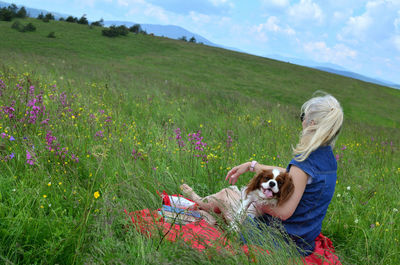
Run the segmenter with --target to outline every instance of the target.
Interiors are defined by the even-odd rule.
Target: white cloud
[[[400,1],[380,0],[366,2],[365,8],[365,12],[358,16],[353,16],[348,19],[345,25],[338,35],[338,38],[344,41],[356,43],[365,41],[372,42],[380,42],[392,38],[395,30],[399,27],[400,17],[399,11],[400,7]]]
[[[315,42],[308,42],[303,44],[303,48],[305,52],[311,56],[315,61],[325,62],[329,62],[341,65],[343,64],[343,62],[357,57],[357,51],[353,50],[345,45],[341,44],[337,44],[332,47],[327,46],[326,42],[320,41]]]
[[[393,23],[396,30],[396,31],[400,32],[400,9],[397,13],[397,17],[395,18],[394,23]]]
[[[279,24],[280,22],[278,18],[274,16],[270,16],[265,23],[261,24],[258,25],[254,27],[256,32],[260,33],[265,33],[266,31],[271,32],[280,33],[288,35],[293,35],[296,33],[295,32],[290,26],[282,27]]]
[[[395,35],[393,38],[393,44],[396,49],[400,52],[400,35]]]
[[[199,13],[192,11],[190,13],[189,11],[189,16],[193,22],[205,24],[210,22],[211,20],[211,16]]]
[[[290,4],[289,1],[290,0],[261,0],[261,3],[265,6],[281,8],[285,8],[286,7]]]
[[[167,11],[160,7],[147,2],[143,0],[118,0],[118,3],[123,6],[128,7],[128,6],[132,6],[134,8],[129,9],[128,14],[129,15],[138,15],[138,14],[147,16],[155,18],[162,23],[169,23],[170,21],[169,15]]]
[[[293,5],[289,8],[288,12],[289,16],[293,18],[297,23],[301,23],[308,22],[312,21],[318,23],[322,23],[324,19],[324,14],[322,10],[319,5],[315,3],[311,0],[301,0],[300,2]]]
[[[214,6],[218,6],[223,5],[229,2],[227,1],[229,0],[210,0],[208,1],[214,5]]]

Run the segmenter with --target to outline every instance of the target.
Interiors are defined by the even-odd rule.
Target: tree
[[[49,20],[54,20],[55,18],[53,14],[51,13],[47,13],[45,17],[43,18]]]
[[[26,7],[21,7],[17,13],[16,12],[16,17],[21,18],[26,18],[27,16],[27,12],[25,8]]]
[[[42,20],[44,17],[43,13],[40,13],[37,18],[38,19]]]
[[[8,10],[9,10],[14,14],[16,14],[18,9],[18,7],[14,4],[10,4],[12,5],[8,6]]]
[[[130,31],[134,33],[137,34],[142,32],[142,29],[140,24],[136,24],[132,26],[129,28],[129,32]]]
[[[3,8],[1,9],[0,10],[0,21],[11,21],[13,19],[14,15],[8,8]]]
[[[75,23],[76,23],[78,19],[77,18],[72,16],[68,16],[66,20],[66,22]]]
[[[78,24],[82,24],[87,25],[89,24],[87,18],[86,19],[86,14],[84,14],[77,22]]]
[[[192,36],[189,40],[189,42],[194,43],[196,43],[196,40],[194,36]]]
[[[179,38],[177,39],[180,40],[187,42],[187,40],[186,36],[182,36],[183,37]]]

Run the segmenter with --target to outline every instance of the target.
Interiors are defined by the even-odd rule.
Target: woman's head
[[[300,142],[294,150],[294,154],[297,155],[296,160],[301,161],[305,160],[312,151],[316,150],[319,146],[330,145],[333,147],[337,137],[341,129],[343,121],[343,112],[339,102],[332,96],[328,94],[322,94],[324,95],[314,97],[304,103],[301,109],[303,130],[300,138]]]

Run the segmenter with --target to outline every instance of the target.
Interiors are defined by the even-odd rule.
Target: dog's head
[[[253,191],[258,191],[259,196],[264,199],[277,199],[278,206],[284,202],[287,201],[294,191],[294,186],[292,178],[287,172],[283,173],[276,169],[272,170],[264,170],[255,175],[248,185],[246,191],[246,195]]]

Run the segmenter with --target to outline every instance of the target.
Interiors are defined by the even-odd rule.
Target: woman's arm
[[[229,180],[229,183],[233,185],[236,183],[240,175],[250,170],[251,162],[246,162],[231,169],[228,173],[225,180]],[[273,169],[277,169],[282,172],[286,172],[286,169],[285,169],[281,167],[270,166],[264,165],[257,163],[254,168],[256,172],[263,170]]]
[[[281,205],[274,207],[266,206],[263,208],[263,212],[271,215],[277,217],[282,220],[286,220],[292,216],[298,205],[303,195],[308,179],[308,175],[302,170],[296,166],[292,165],[290,169],[290,175],[292,176],[293,182],[295,188],[294,192],[290,198],[286,202]]]

